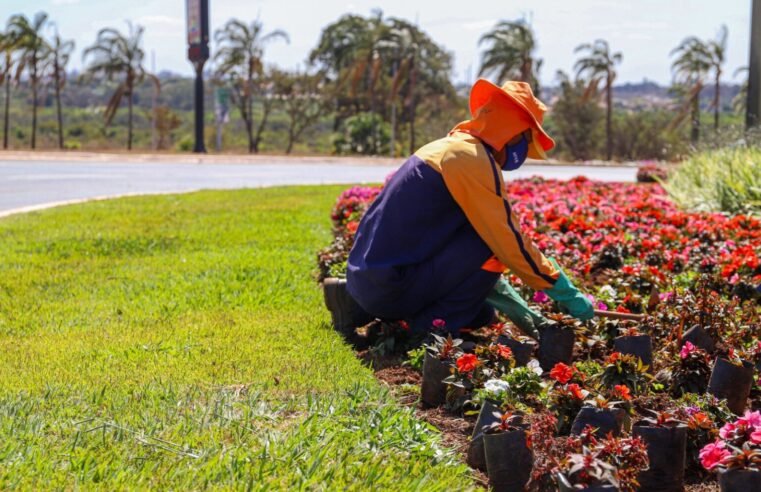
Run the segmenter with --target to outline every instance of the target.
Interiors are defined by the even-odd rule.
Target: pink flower
[[[702,448],[699,455],[702,466],[707,470],[711,470],[722,462],[727,457],[731,456],[731,453],[725,449],[725,444],[719,441],[715,443],[709,444]]]
[[[696,347],[691,342],[687,341],[680,351],[680,358],[685,359],[692,353],[696,350]]]
[[[532,299],[535,302],[539,303],[543,303],[548,302],[550,298],[547,294],[540,290],[541,291],[536,291]]]
[[[433,326],[438,329],[442,329],[446,327],[446,323],[443,319],[439,319],[437,318],[432,321]]]
[[[602,301],[598,301],[595,307],[596,307],[597,310],[605,311],[609,310],[608,309],[607,305],[603,302]]]
[[[674,296],[673,292],[665,292],[659,294],[659,300],[662,302],[666,302],[670,301],[673,297]]]
[[[761,411],[752,412],[749,410],[747,410],[742,418],[743,421],[747,422],[748,426],[752,426],[757,430],[761,430]]]
[[[719,434],[722,439],[727,440],[732,440],[735,432],[738,428],[737,424],[728,422],[720,429]]]
[[[761,447],[761,428],[756,428],[756,430],[750,434],[750,442],[756,445],[760,445]]]

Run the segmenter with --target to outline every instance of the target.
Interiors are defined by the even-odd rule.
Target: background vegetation
[[[442,135],[467,116],[468,86],[456,86],[451,78],[453,56],[414,24],[376,11],[368,16],[346,15],[325,27],[303,70],[289,71],[264,63],[267,45],[289,41],[288,32],[268,31],[262,22],[232,19],[214,34],[213,69],[207,74],[206,115],[207,148],[231,152],[354,153],[405,156],[421,144]],[[687,38],[671,51],[673,86],[665,89],[652,84],[616,85],[616,67],[625,61],[625,55],[600,38],[578,46],[573,74],[557,73],[555,87],[541,87],[538,82],[543,60],[536,56],[537,36],[528,20],[500,20],[480,38],[482,58],[479,75],[492,77],[496,83],[508,79],[526,80],[552,108],[545,123],[559,144],[553,156],[565,160],[613,159],[620,160],[677,160],[700,148],[722,146],[745,137],[739,114],[744,110],[745,86],[727,86],[722,81],[728,32],[723,26],[715,39]],[[0,86],[4,101],[4,148],[122,149],[189,151],[192,147],[193,80],[164,72],[153,74],[146,69],[142,27],[130,24],[124,29],[105,27],[90,46],[79,47],[86,63],[83,74],[67,73],[67,61],[77,53],[75,47],[58,33],[49,37],[52,21],[42,12],[31,20],[21,15],[11,16],[0,36]],[[219,143],[216,139],[216,128],[222,129]]]

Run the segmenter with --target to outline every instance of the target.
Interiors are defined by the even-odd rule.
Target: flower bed
[[[761,406],[761,291],[761,222],[753,217],[685,212],[673,205],[658,184],[609,184],[578,178],[566,182],[538,179],[511,181],[506,188],[525,230],[548,256],[555,257],[592,297],[598,309],[646,314],[642,322],[597,319],[584,323],[563,316],[542,292],[534,292],[513,277],[512,283],[533,306],[555,322],[554,331],[571,331],[575,337],[572,360],[540,364],[543,346],[529,343],[508,320],[475,332],[465,344],[440,338],[428,347],[412,351],[407,363],[423,372],[424,401],[430,406],[442,406],[452,418],[474,421],[480,412],[498,412],[499,416],[479,415],[479,422],[491,425],[474,428],[467,455],[471,465],[484,470],[491,461],[481,448],[485,441],[496,446],[499,439],[484,437],[497,432],[512,436],[511,447],[526,436],[526,451],[534,460],[529,485],[533,490],[554,490],[558,487],[614,486],[621,490],[635,490],[638,482],[663,481],[664,474],[672,479],[674,491],[685,481],[694,484],[721,472],[722,480],[746,480],[749,474],[727,472],[759,469],[759,410]],[[381,188],[357,187],[343,192],[333,213],[335,241],[318,255],[321,278],[342,275],[359,219]],[[390,345],[398,352],[403,345],[404,324],[381,330],[397,342]],[[685,455],[685,467],[674,466],[676,453]],[[508,424],[517,413],[521,422]],[[488,474],[498,481],[498,470]],[[502,485],[504,491],[517,485]]]

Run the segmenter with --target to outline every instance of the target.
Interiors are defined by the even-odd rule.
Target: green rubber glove
[[[547,319],[542,316],[531,309],[517,291],[514,290],[510,284],[504,277],[500,278],[486,300],[486,302],[496,309],[503,313],[525,334],[537,340],[539,339],[539,333],[538,329],[550,323]]]
[[[594,318],[594,309],[592,304],[589,299],[576,288],[561,269],[558,264],[554,259],[550,258],[550,260],[559,271],[560,275],[552,288],[544,290],[547,295],[559,304],[562,310],[574,317],[580,320],[585,321]]]

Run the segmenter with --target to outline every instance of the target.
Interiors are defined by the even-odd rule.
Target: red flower
[[[466,373],[474,371],[480,364],[480,362],[475,354],[465,354],[456,359],[456,364],[458,371],[462,373]]]
[[[615,364],[619,359],[621,355],[619,352],[613,352],[607,357],[606,362],[608,364]]]
[[[510,359],[512,356],[512,350],[507,346],[501,344],[497,344],[496,347],[496,351],[499,357],[503,358],[504,359]]]
[[[553,368],[550,372],[550,377],[555,380],[561,383],[561,384],[565,384],[571,379],[575,372],[575,369],[559,361]]]
[[[588,393],[583,390],[578,384],[572,383],[567,386],[568,391],[575,399],[580,400],[584,399]]]
[[[626,401],[630,401],[632,398],[629,388],[625,385],[615,385],[614,388],[614,395]]]

